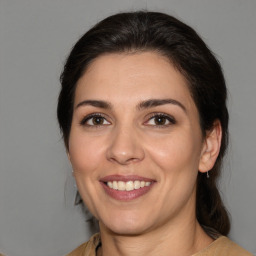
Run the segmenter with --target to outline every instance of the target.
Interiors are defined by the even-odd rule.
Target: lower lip
[[[124,201],[130,201],[140,197],[144,195],[148,192],[149,192],[152,187],[154,183],[154,182],[149,185],[139,189],[135,189],[131,191],[123,191],[112,189],[105,184],[106,183],[101,182],[102,185],[106,193],[111,197],[117,200]]]

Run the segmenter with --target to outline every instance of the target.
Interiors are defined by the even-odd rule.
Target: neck
[[[181,223],[166,223],[159,228],[142,234],[130,235],[124,235],[116,234],[107,229],[101,222],[100,225],[102,244],[99,254],[103,256],[115,256],[119,255],[128,256],[143,256],[160,255],[177,256],[175,255],[184,256],[191,255],[199,251],[209,245],[213,240],[203,230],[197,221],[195,217],[185,220],[183,219]]]

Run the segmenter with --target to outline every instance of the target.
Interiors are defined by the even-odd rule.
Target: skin
[[[205,172],[212,168],[219,153],[221,134],[221,127],[217,121],[214,128],[203,138],[199,123],[199,114],[188,89],[187,82],[183,76],[165,57],[153,52],[144,52],[132,54],[109,54],[98,57],[90,66],[78,82],[75,96],[73,117],[69,141],[69,156],[79,191],[85,203],[94,216],[99,220],[102,243],[98,255],[188,255],[195,253],[210,244],[213,240],[205,234],[196,219],[195,213],[196,183],[198,171]],[[122,176],[135,175],[151,179],[155,182],[149,192],[142,196],[130,201],[117,200],[109,196],[105,191],[100,181],[104,177],[117,174]],[[157,106],[145,106],[141,103],[152,100],[172,99],[171,102]],[[106,102],[111,106],[104,106],[81,102],[94,100]],[[99,119],[89,116],[96,113],[101,115]],[[160,123],[155,116],[160,114]]]

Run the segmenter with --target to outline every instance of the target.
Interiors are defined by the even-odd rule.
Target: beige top
[[[226,237],[222,236],[218,238],[207,247],[197,253],[192,255],[193,256],[252,256],[254,255],[250,253]],[[98,246],[99,248],[100,242],[100,234],[96,234],[91,237],[89,241],[83,244],[73,251],[67,255],[65,256],[96,256],[96,250]]]

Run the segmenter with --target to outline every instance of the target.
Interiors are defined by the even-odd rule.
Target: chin
[[[140,235],[146,232],[146,231],[143,227],[139,226],[132,226],[126,225],[121,227],[111,226],[107,226],[108,229],[113,233],[117,235],[124,236],[135,236]]]
[[[134,218],[130,216],[126,218],[118,216],[120,217],[118,218],[114,218],[114,217],[109,221],[100,221],[100,227],[102,226],[101,222],[107,229],[116,234],[121,235],[135,236],[144,233],[150,228],[150,224],[145,222],[146,219],[143,220],[137,217]]]

